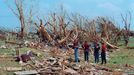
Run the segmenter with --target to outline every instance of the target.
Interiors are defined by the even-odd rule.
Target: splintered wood
[[[43,38],[45,38],[45,37],[49,40],[47,41],[52,41],[53,40],[49,34],[46,30],[44,26],[43,27],[42,22],[41,20],[40,30],[39,30]]]
[[[38,72],[34,70],[29,70],[31,71],[21,71],[13,73],[16,75],[34,75],[38,74]]]
[[[69,59],[71,55],[73,52],[71,54],[71,49],[69,52],[69,50],[66,52],[63,51],[56,47],[54,47],[50,49],[53,49],[49,51],[51,55],[49,56],[51,57],[48,57],[41,61],[36,60],[32,60],[33,64],[29,64],[29,66],[31,66],[35,72],[36,72],[41,75],[106,75],[104,74],[113,75],[121,75],[125,73],[119,71],[115,71],[107,67],[105,67],[98,65],[92,63],[84,64],[79,65],[72,62],[71,64]],[[21,71],[17,72],[14,73],[24,73],[24,71],[20,72]],[[28,71],[27,72],[31,74],[33,72]],[[68,55],[70,56],[67,56]],[[28,67],[28,64],[27,65]]]
[[[103,38],[102,39],[103,43],[104,42],[111,47],[115,49],[119,49],[120,48],[116,46],[111,44],[108,42]]]
[[[50,49],[50,55],[52,55],[54,57],[64,57],[62,58],[70,56],[74,54],[74,51],[71,49],[63,51],[65,50],[61,49],[57,48],[59,47],[54,47]]]

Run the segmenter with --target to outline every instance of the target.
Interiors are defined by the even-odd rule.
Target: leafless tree
[[[112,19],[111,21],[109,17],[98,17],[97,21],[96,19],[97,22],[96,22],[98,26],[97,25],[98,29],[96,29],[100,32],[101,36],[101,38],[105,38],[105,40],[113,44],[117,45],[117,43],[120,39],[122,31],[121,30],[118,26],[117,28],[116,22],[115,24]]]
[[[130,29],[132,16],[131,12],[130,11],[127,13],[126,14],[124,17],[122,13],[121,15],[121,19],[122,18],[124,24],[124,28],[123,33],[125,44],[127,47],[128,43],[128,42],[130,34]]]
[[[19,19],[20,23],[20,33],[17,34],[22,38],[24,38],[25,32],[27,30],[25,30],[27,26],[28,26],[32,23],[33,13],[33,9],[31,8],[29,8],[29,14],[25,12],[26,10],[25,4],[26,0],[12,0],[14,1],[14,5],[12,5],[8,4],[8,1],[6,1],[8,6],[16,17]],[[15,9],[14,7],[15,4]]]

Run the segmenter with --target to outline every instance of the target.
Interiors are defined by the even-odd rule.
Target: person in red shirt
[[[90,46],[86,40],[83,45],[84,51],[84,57],[85,61],[87,61],[88,63],[89,59],[89,51],[90,49],[89,48]]]
[[[106,64],[107,63],[106,58],[106,52],[107,48],[105,43],[102,43],[101,52],[101,60],[102,60],[101,64],[105,64],[104,63]]]

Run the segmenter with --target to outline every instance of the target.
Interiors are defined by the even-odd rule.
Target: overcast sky
[[[98,16],[107,16],[114,17],[116,21],[117,21],[119,25],[123,27],[122,21],[120,15],[122,13],[124,14],[128,12],[129,11],[131,11],[132,15],[132,16],[134,16],[134,0],[37,0],[34,2],[33,0],[33,4],[36,4],[36,6],[34,6],[36,12],[37,10],[40,16],[43,15],[45,15],[49,13],[51,11],[57,11],[57,8],[59,8],[61,4],[65,7],[66,11],[68,11],[70,13],[78,13],[82,15],[87,16],[90,18],[94,18]],[[3,26],[10,28],[14,28],[19,27],[19,22],[15,15],[12,12],[8,7],[6,3],[5,4],[5,0],[0,0],[0,24],[1,28]],[[131,29],[133,29],[134,31],[134,17],[133,17],[132,18],[132,24]],[[10,5],[13,6],[12,0],[7,0]],[[29,1],[31,0],[27,0],[25,1]]]

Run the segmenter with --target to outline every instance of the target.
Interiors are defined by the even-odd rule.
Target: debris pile
[[[34,62],[34,66],[33,67],[39,74],[44,75],[122,75],[126,73],[124,73],[119,71],[115,71],[109,68],[102,66],[97,65],[92,63],[85,64],[81,64],[81,65],[71,62],[70,64],[70,61],[62,58],[56,58],[52,57],[50,58],[46,58],[48,59],[41,61],[43,62]]]

